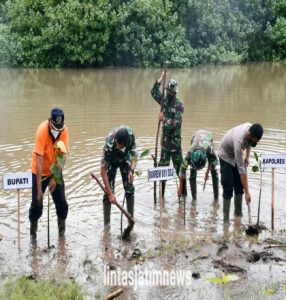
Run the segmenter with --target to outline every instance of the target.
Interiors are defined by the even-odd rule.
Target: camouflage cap
[[[178,85],[176,80],[172,79],[170,79],[167,83],[166,89],[174,93],[177,93],[179,89],[178,90]]]
[[[201,148],[200,149],[196,149],[192,154],[190,163],[194,169],[199,170],[203,168],[205,166],[207,158],[205,149]]]

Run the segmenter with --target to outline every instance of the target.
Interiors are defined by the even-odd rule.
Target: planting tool
[[[129,223],[127,227],[128,228],[125,228],[122,235],[122,239],[128,239],[131,231],[132,231],[133,227],[135,223],[134,219],[133,218],[129,213],[127,210],[126,210],[116,201],[114,204],[117,206],[126,217],[127,218]],[[106,191],[104,187],[100,181],[94,173],[91,173],[92,178],[96,180],[96,181],[103,191],[105,194],[106,192]]]
[[[250,202],[248,204],[248,211],[249,223],[248,227],[245,231],[247,235],[258,235],[259,233],[258,228],[257,230],[256,225],[252,225],[251,213]],[[246,177],[247,185],[248,187],[247,169],[247,167],[245,167],[246,173]]]
[[[259,234],[259,230],[258,230],[256,225],[252,225],[251,214],[250,203],[248,203],[248,211],[249,223],[248,227],[245,231],[247,235],[257,235]]]

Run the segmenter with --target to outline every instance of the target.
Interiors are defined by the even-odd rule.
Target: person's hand
[[[117,200],[116,199],[115,195],[112,193],[108,195],[109,202],[112,204],[115,204]]]
[[[159,121],[163,121],[164,119],[164,115],[161,111],[158,116]]]
[[[246,204],[248,205],[251,201],[251,196],[249,192],[246,192],[245,195]]]
[[[160,85],[161,83],[166,77],[166,71],[165,68],[162,72],[160,77],[157,81]]]
[[[37,201],[39,205],[42,205],[43,201],[43,193],[42,189],[38,189],[37,194]]]
[[[49,182],[49,183],[48,187],[51,194],[55,191],[56,187],[56,183],[54,179],[52,178]]]
[[[128,183],[131,184],[133,183],[134,179],[134,173],[131,169],[128,174]]]

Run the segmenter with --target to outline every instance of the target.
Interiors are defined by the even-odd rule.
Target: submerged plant
[[[228,283],[233,281],[237,281],[240,279],[237,275],[231,274],[226,274],[222,272],[222,276],[220,277],[216,277],[208,278],[206,279],[213,283],[217,283],[223,287],[224,295],[223,299],[231,299],[231,297],[229,295],[228,287]]]

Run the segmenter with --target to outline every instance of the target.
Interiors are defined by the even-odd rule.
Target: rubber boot
[[[191,179],[189,179],[190,183],[190,189],[191,187],[192,200],[195,201],[196,201],[197,197],[197,188],[196,179],[189,178]]]
[[[229,213],[230,209],[231,199],[228,199],[224,198],[223,201],[223,218],[224,224],[228,224],[229,226]]]
[[[63,219],[58,218],[58,228],[59,236],[64,236],[65,232],[65,220]]]
[[[234,215],[237,217],[242,217],[242,201],[243,195],[241,194],[235,194],[234,199],[234,204],[235,208]]]
[[[111,209],[111,205],[108,199],[103,201],[103,205],[104,221],[104,227],[109,227],[110,225],[110,219]]]
[[[211,170],[211,174],[212,178],[213,187],[214,201],[218,201],[219,193],[219,182],[217,170]]]
[[[35,221],[31,222],[30,223],[30,234],[32,238],[36,238],[38,225],[38,220]]]
[[[131,197],[127,199],[126,198],[127,206],[127,210],[132,217],[134,216],[134,197],[135,196]]]

